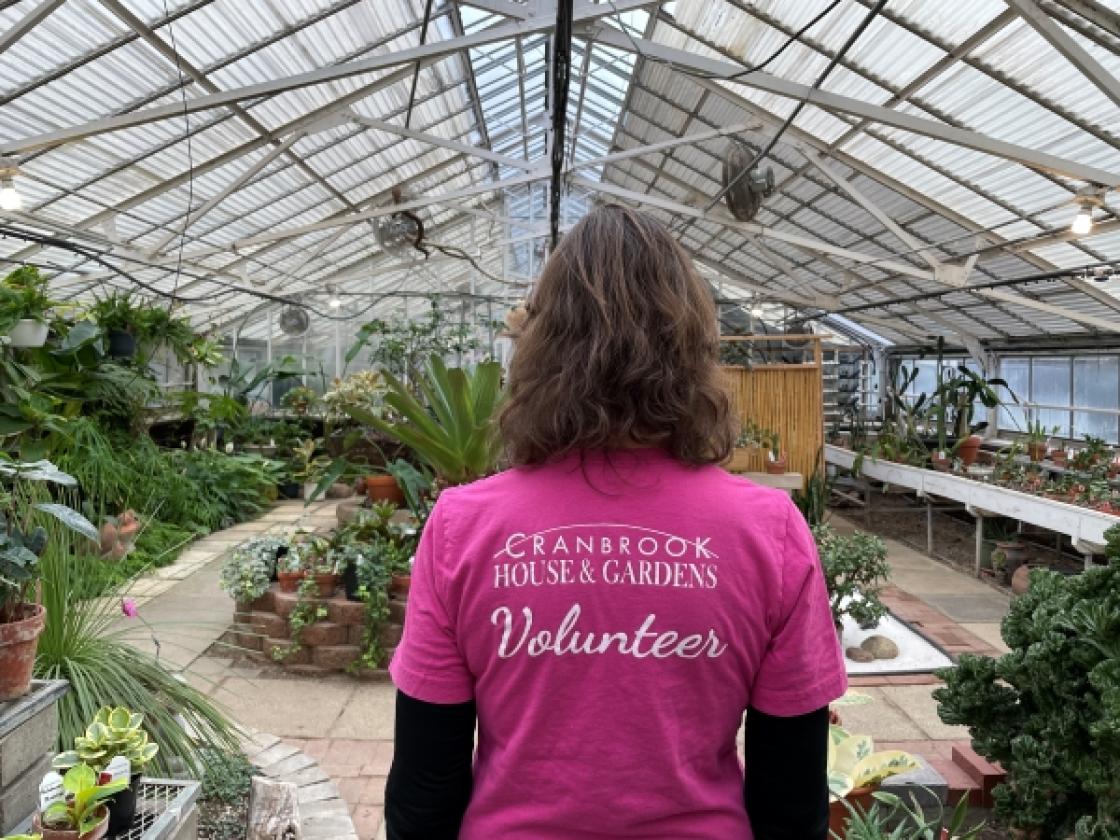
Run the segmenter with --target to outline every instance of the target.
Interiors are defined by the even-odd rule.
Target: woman
[[[389,840],[585,840],[615,838],[679,840],[825,840],[827,832],[826,758],[828,703],[845,691],[846,679],[814,543],[804,521],[786,495],[729,475],[717,466],[731,451],[736,432],[717,366],[718,332],[713,299],[682,248],[656,219],[620,206],[604,206],[587,215],[561,242],[537,283],[509,372],[509,395],[500,422],[511,470],[440,495],[417,553],[404,634],[390,667],[398,691],[395,756],[385,792]],[[735,736],[746,713],[745,775],[738,757]]]

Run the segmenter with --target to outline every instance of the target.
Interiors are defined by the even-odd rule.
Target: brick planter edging
[[[342,798],[337,786],[312,757],[270,733],[251,732],[241,742],[247,758],[265,776],[280,781],[296,784],[302,840],[359,840],[347,804]]]
[[[288,649],[291,643],[289,618],[299,602],[299,593],[280,592],[278,583],[273,585],[259,598],[247,604],[235,604],[233,636],[234,644],[249,652],[250,657],[277,664],[292,672],[307,675],[343,672],[361,656],[367,606],[361,602],[350,601],[341,593],[328,599],[308,598],[305,603],[326,606],[327,618],[304,627],[300,635],[300,646],[282,659],[274,659],[273,651]],[[393,596],[390,600],[390,615],[382,630],[382,644],[386,651],[388,660],[399,641],[407,600]],[[364,669],[359,675],[375,679],[387,677],[387,668],[381,667],[374,669]]]

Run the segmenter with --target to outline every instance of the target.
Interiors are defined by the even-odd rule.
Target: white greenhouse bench
[[[982,541],[982,517],[1001,516],[1031,524],[1070,537],[1075,550],[1085,557],[1087,566],[1091,564],[1093,555],[1101,552],[1105,543],[1104,531],[1120,523],[1120,518],[1087,508],[947,473],[865,457],[861,469],[861,475],[888,485],[908,488],[925,500],[932,497],[951,500],[963,505],[967,511],[977,518],[977,547],[975,572],[979,575]],[[825,445],[826,463],[850,470],[858,455],[851,450],[832,445]]]

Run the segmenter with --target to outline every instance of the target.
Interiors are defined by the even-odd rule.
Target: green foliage
[[[85,764],[97,771],[103,771],[115,757],[123,756],[129,760],[132,773],[140,772],[159,752],[159,745],[150,741],[147,732],[142,728],[144,716],[122,707],[113,708],[106,706],[99,710],[83,735],[75,739],[75,749],[62,752],[55,756],[51,765],[56,769],[68,769],[80,764]]]
[[[501,396],[501,367],[496,363],[481,363],[473,370],[447,367],[438,356],[432,355],[425,371],[416,375],[414,381],[427,404],[422,404],[403,383],[390,374],[385,374],[389,390],[384,402],[401,416],[401,421],[389,422],[369,411],[353,407],[345,408],[355,420],[368,425],[408,446],[419,459],[431,466],[440,480],[448,484],[462,484],[494,472],[500,451],[495,419]]]
[[[79,834],[90,832],[108,818],[108,812],[102,808],[103,800],[122,790],[128,785],[128,780],[120,780],[103,785],[97,785],[97,772],[86,764],[76,764],[63,775],[63,786],[68,796],[66,801],[53,803],[41,817],[45,828],[68,830],[78,830]]]
[[[1109,563],[1070,578],[1047,570],[1032,571],[1030,591],[1014,600],[1001,628],[1010,652],[998,659],[963,655],[957,667],[939,673],[947,685],[934,692],[944,722],[969,726],[976,750],[1008,770],[1007,782],[995,789],[997,813],[1016,827],[1040,829],[1043,837],[1074,837],[1078,840],[1115,840],[1120,837],[1120,526],[1107,531]]]
[[[793,492],[793,500],[809,525],[815,527],[823,524],[827,512],[827,508],[830,492],[830,483],[826,473],[823,469],[818,469],[807,479],[804,490],[798,490]]]
[[[285,392],[281,400],[283,406],[299,413],[306,413],[315,405],[318,400],[318,395],[310,387],[304,386],[296,386]]]
[[[829,525],[822,525],[813,529],[824,571],[834,622],[839,629],[846,614],[863,627],[874,627],[887,612],[879,597],[880,588],[890,575],[890,568],[886,561],[886,547],[879,537],[858,531],[850,535],[839,535]]]
[[[38,268],[31,266],[21,266],[6,276],[0,283],[0,334],[7,333],[19,320],[28,319],[42,323],[47,320],[46,313],[55,303],[47,296],[47,279],[40,274]]]
[[[202,778],[201,799],[206,800],[214,800],[226,803],[236,802],[249,793],[252,779],[257,771],[239,750],[230,752],[210,749],[204,749],[201,754],[205,765],[205,772]]]
[[[986,408],[994,410],[1001,402],[997,389],[1002,387],[1014,402],[1019,402],[1005,380],[998,378],[986,378],[960,364],[953,375],[943,378],[932,397],[949,418],[948,425],[954,432],[958,444],[972,434],[987,427],[987,422],[973,423],[975,405],[978,401]]]
[[[915,840],[935,840],[944,836],[948,840],[976,840],[983,828],[983,823],[966,828],[968,817],[968,798],[962,796],[946,824],[944,806],[939,804],[935,813],[928,816],[919,801],[916,792],[911,792],[911,804],[907,805],[895,794],[878,791],[872,794],[875,800],[867,811],[844,799],[844,805],[848,812],[844,835],[830,834],[834,840]],[[927,789],[927,801],[940,802],[938,797]],[[939,832],[943,825],[948,835],[943,835]]]
[[[289,645],[273,648],[272,655],[275,660],[282,661],[301,650],[301,636],[304,628],[327,618],[329,614],[327,607],[318,599],[318,588],[314,577],[309,573],[299,584],[297,603],[289,616]]]
[[[146,627],[122,623],[119,590],[110,597],[82,601],[74,597],[87,573],[88,559],[75,556],[72,550],[70,533],[62,524],[44,519],[41,523],[48,531],[48,544],[41,561],[42,601],[47,611],[47,624],[39,640],[34,676],[44,679],[67,679],[71,689],[58,701],[59,749],[68,749],[104,705],[124,706],[143,715],[146,729],[161,749],[152,762],[155,774],[171,775],[180,763],[197,778],[203,771],[198,744],[233,750],[237,744],[232,726],[207,698],[183,679],[167,670],[154,656],[128,643],[136,632],[151,633]]]
[[[377,368],[405,382],[432,354],[443,358],[475,349],[480,345],[472,336],[473,326],[465,323],[452,324],[439,306],[438,300],[433,299],[426,315],[418,318],[399,318],[388,321],[376,320],[367,323],[359,329],[356,342],[349,350],[345,359],[347,366],[366,348],[370,349],[369,362]]]
[[[262,596],[269,586],[277,565],[278,552],[282,549],[289,549],[288,541],[279,537],[264,536],[252,538],[239,545],[232,551],[224,562],[220,572],[219,585],[236,603],[248,603]]]

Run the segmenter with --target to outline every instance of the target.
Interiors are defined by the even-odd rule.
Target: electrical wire
[[[172,294],[177,293],[182,270],[186,233],[189,226],[194,194],[194,172],[192,139],[185,87],[186,82],[177,45],[174,29],[167,4],[167,0],[163,0],[163,7],[173,54],[175,58],[175,64],[179,79],[179,90],[182,104],[188,165],[188,194],[182,228],[180,233],[177,254],[175,277]],[[174,298],[168,311],[174,308]]]

